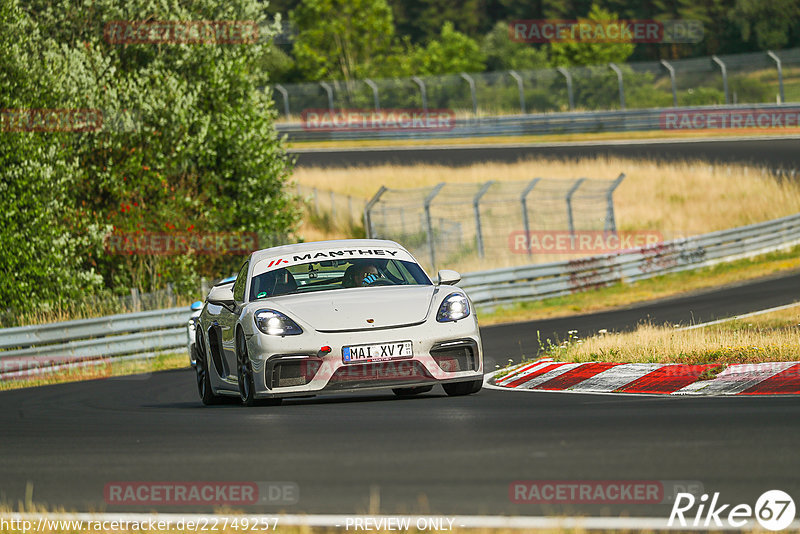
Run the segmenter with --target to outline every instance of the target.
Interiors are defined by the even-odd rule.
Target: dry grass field
[[[662,162],[616,158],[595,158],[576,161],[532,159],[513,164],[487,163],[458,168],[430,165],[335,168],[297,168],[294,177],[299,184],[365,199],[371,197],[382,184],[390,188],[410,188],[430,186],[439,182],[471,182],[527,180],[538,177],[571,179],[585,177],[613,179],[623,171],[627,176],[614,194],[617,225],[620,230],[646,230],[662,232],[666,238],[692,235],[764,221],[800,212],[800,182],[780,181],[758,169],[741,165],[715,166],[700,162]],[[311,237],[344,237],[335,228],[313,228],[306,223],[300,232]]]

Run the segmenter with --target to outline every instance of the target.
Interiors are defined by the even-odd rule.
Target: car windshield
[[[299,264],[259,274],[253,277],[249,300],[256,300],[277,296],[341,289],[368,287],[416,285],[432,285],[431,281],[418,264],[413,262],[393,259],[350,259],[350,260],[314,262]]]

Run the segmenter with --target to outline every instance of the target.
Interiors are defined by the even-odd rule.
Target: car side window
[[[239,302],[243,302],[244,298],[246,282],[248,270],[249,261],[246,261],[242,267],[238,275],[233,288],[233,293],[234,301]]]

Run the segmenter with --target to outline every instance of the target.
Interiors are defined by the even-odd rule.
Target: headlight
[[[260,331],[266,334],[280,336],[301,334],[303,331],[297,324],[285,315],[273,310],[266,309],[257,311],[254,315],[254,320],[257,327]]]
[[[452,293],[444,299],[437,313],[437,321],[440,322],[457,321],[470,315],[469,303],[466,297],[459,293]]]

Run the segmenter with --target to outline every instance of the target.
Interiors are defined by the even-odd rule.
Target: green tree
[[[783,48],[789,41],[791,30],[796,27],[800,17],[800,3],[796,0],[775,0],[768,2],[764,2],[756,0],[737,0],[730,18],[739,26],[742,40],[755,43],[760,50],[777,49]]]
[[[290,19],[298,31],[293,52],[298,67],[306,80],[339,79],[350,80],[368,77],[381,68],[381,63],[386,56],[392,53],[395,42],[395,31],[391,10],[385,0],[304,0],[291,12]]]
[[[560,41],[549,44],[550,63],[554,66],[577,66],[600,65],[611,62],[620,63],[625,62],[634,51],[634,44],[623,42],[574,42]],[[609,21],[618,20],[618,16],[594,4],[586,17],[589,21]]]
[[[486,67],[488,71],[511,70],[509,69],[522,70],[542,68],[547,66],[547,54],[544,49],[536,48],[531,44],[512,41],[509,35],[508,23],[502,21],[497,23],[491,31],[484,36],[481,45],[481,51],[486,59]]]
[[[424,47],[415,49],[412,55],[412,65],[417,74],[432,75],[449,74],[463,72],[482,72],[485,68],[485,58],[477,42],[461,32],[456,31],[452,23],[445,22],[437,39],[432,40]]]
[[[258,65],[268,43],[232,44],[114,44],[103,39],[106,21],[178,20],[262,21],[263,8],[256,0],[233,0],[222,7],[210,0],[196,1],[188,8],[147,0],[120,4],[112,0],[97,0],[86,10],[67,0],[30,5],[39,14],[34,21],[19,8],[18,0],[5,0],[4,14],[12,23],[3,25],[0,96],[11,108],[102,109],[105,124],[99,132],[2,132],[0,183],[11,196],[0,193],[0,210],[5,218],[0,246],[6,252],[4,261],[23,262],[24,270],[12,288],[3,287],[0,297],[13,306],[33,299],[38,302],[68,298],[76,292],[135,287],[148,291],[172,282],[179,289],[193,287],[198,275],[215,276],[229,273],[242,258],[187,255],[170,256],[116,255],[103,252],[103,237],[110,228],[122,232],[256,232],[262,236],[290,233],[297,216],[293,197],[284,190],[292,167],[273,125],[275,113],[269,96],[259,89],[269,81]]]

